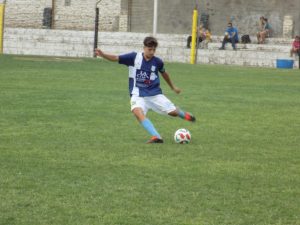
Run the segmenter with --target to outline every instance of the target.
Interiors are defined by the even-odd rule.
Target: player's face
[[[150,47],[144,46],[144,57],[148,60],[150,59],[154,56],[156,49],[155,47]]]

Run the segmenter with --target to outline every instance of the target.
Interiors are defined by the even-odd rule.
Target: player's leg
[[[178,108],[165,96],[161,94],[161,95],[154,96],[150,98],[151,102],[149,105],[150,108],[154,111],[161,114],[169,115],[175,117],[179,117],[188,121],[194,122],[197,120],[196,119],[191,113],[187,112],[184,111]]]
[[[182,110],[178,108],[177,109],[167,114],[171,116],[177,117],[177,116],[183,119],[188,121],[195,122],[196,120],[195,116],[194,116],[190,113]]]
[[[226,43],[228,42],[228,36],[225,35],[222,42],[222,46],[218,49],[222,50],[226,49],[225,48]]]
[[[230,41],[231,39],[232,47],[235,51],[236,49],[236,42],[235,38],[231,38]]]
[[[136,108],[132,110],[133,113],[137,119],[147,132],[152,136],[154,136],[160,139],[162,139],[161,138],[160,134],[159,134],[150,120],[144,114],[142,109],[140,108]]]
[[[257,32],[257,41],[259,45],[260,43],[260,32]]]
[[[261,44],[264,44],[265,43],[266,35],[266,31],[262,31],[264,32],[261,32]]]
[[[138,97],[132,97],[131,100],[131,110],[132,112],[143,127],[152,137],[147,143],[163,143],[163,141],[160,135],[157,131],[152,123],[146,116],[146,114],[148,110],[147,106],[144,100],[144,98]]]

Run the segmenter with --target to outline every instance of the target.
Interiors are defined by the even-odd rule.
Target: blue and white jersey
[[[129,66],[129,92],[131,97],[133,95],[143,97],[150,96],[154,96],[162,93],[160,86],[160,81],[158,72],[165,73],[164,65],[163,61],[159,58],[154,56],[148,61],[144,60],[143,53],[132,52],[132,53],[121,55],[119,57],[119,63]]]

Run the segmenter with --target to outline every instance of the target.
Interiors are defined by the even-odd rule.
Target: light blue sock
[[[177,110],[180,112],[178,114],[180,118],[184,119],[185,117],[185,112],[181,110]]]
[[[155,136],[159,138],[161,138],[160,134],[159,134],[150,120],[146,118],[145,120],[141,121],[141,123],[145,130],[147,130],[150,135],[151,133],[151,136]]]

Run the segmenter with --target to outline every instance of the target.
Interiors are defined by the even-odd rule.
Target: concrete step
[[[269,37],[271,38],[266,38],[266,40],[265,44],[280,45],[291,45],[291,44],[293,41],[293,39],[287,38],[277,38]],[[222,41],[224,37],[222,36],[214,36],[213,34],[212,39],[212,41],[215,42],[222,42]],[[253,44],[257,44],[257,37],[255,36],[250,36],[251,42]],[[241,42],[241,36],[243,35],[239,35],[240,40]]]
[[[247,51],[266,51],[279,52],[283,52],[289,54],[290,49],[291,47],[286,45],[282,45],[266,44],[243,44],[237,43],[236,46],[238,50]],[[208,43],[208,49],[218,49],[221,47],[221,43]],[[231,43],[227,43],[225,48],[228,49],[232,49],[232,47]]]
[[[143,40],[146,34],[132,33],[115,33],[103,32],[99,37],[99,41],[100,45],[102,44],[117,45],[126,45],[137,46],[142,45]],[[288,52],[290,47],[293,40],[292,39],[276,38],[269,38],[266,42],[266,44],[261,44],[259,45],[255,42],[248,44],[244,45],[240,43],[237,45],[239,49],[262,50],[274,51],[281,51]],[[188,35],[177,35],[171,34],[173,35],[163,34],[157,34],[157,38],[159,43],[159,47],[186,47]],[[216,46],[220,46],[223,39],[223,36],[212,36],[212,43],[209,44],[213,50]],[[120,35],[122,35],[122,39],[120,39]],[[152,34],[147,34],[150,35]]]

